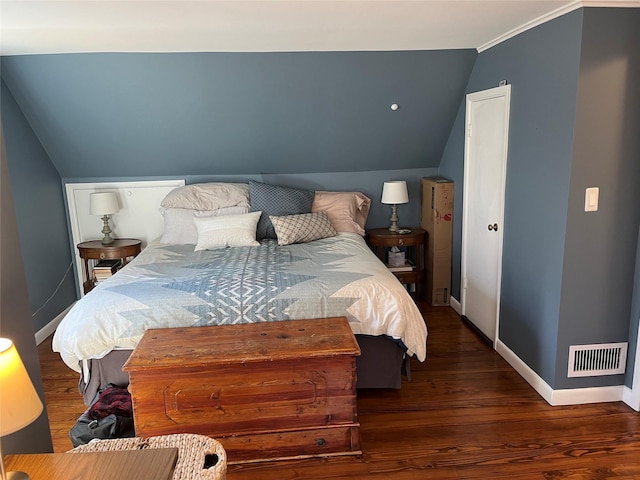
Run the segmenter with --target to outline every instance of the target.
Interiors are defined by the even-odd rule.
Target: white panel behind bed
[[[142,240],[142,247],[161,236],[163,232],[163,218],[159,210],[162,199],[172,190],[186,184],[184,179],[173,180],[121,182],[83,183],[66,183],[66,190],[67,209],[70,222],[72,241],[72,252],[75,262],[76,284],[79,295],[85,295],[82,288],[83,276],[83,264],[75,245],[84,241],[101,239],[103,235],[101,232],[103,224],[102,218],[89,214],[90,200],[90,194],[96,192],[117,192],[120,209],[117,213],[111,216],[110,225],[113,231],[112,236],[116,238],[134,238]]]

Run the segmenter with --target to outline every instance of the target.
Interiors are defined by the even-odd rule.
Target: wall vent
[[[628,343],[619,343],[584,345],[570,346],[569,356],[568,377],[582,377],[623,374],[625,374]]]

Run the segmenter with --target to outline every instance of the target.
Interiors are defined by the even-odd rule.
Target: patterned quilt
[[[257,247],[240,247],[194,252],[193,245],[166,245],[153,242],[137,257],[112,277],[101,283],[73,306],[57,328],[53,341],[53,349],[58,352],[69,367],[79,372],[81,361],[104,356],[113,349],[134,349],[147,328],[187,327],[343,316],[347,317],[354,334],[386,335],[400,341],[409,353],[421,361],[425,360],[427,330],[422,316],[406,290],[370,250],[360,235],[341,232],[338,236],[302,244],[278,246],[276,240],[265,240]]]

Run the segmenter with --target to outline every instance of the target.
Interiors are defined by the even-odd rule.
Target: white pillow
[[[187,244],[196,244],[198,240],[198,232],[194,220],[195,217],[208,217],[247,213],[250,208],[237,206],[235,207],[227,207],[214,210],[200,211],[191,209],[173,208],[161,208],[161,212],[164,217],[164,230],[163,235],[160,240],[161,243],[166,244],[180,245]]]
[[[161,206],[167,208],[178,208],[198,210],[216,210],[221,208],[237,206],[249,207],[249,188],[248,184],[240,183],[221,183],[214,182],[210,183],[205,183],[188,185],[177,188],[169,192],[161,202]]]
[[[252,246],[256,246],[260,244],[256,239],[256,228],[262,212],[260,211],[237,215],[229,215],[214,217],[194,217],[194,221],[196,225],[198,233],[198,241],[195,248],[195,251],[227,247]]]

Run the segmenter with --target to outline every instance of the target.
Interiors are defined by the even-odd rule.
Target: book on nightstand
[[[414,264],[410,260],[406,260],[404,265],[398,266],[394,266],[386,265],[388,269],[392,272],[408,272],[413,271],[414,267],[415,268]]]
[[[121,259],[106,259],[104,260],[100,260],[93,268],[94,282],[97,283],[106,279],[110,277],[118,271],[121,267],[122,263]]]
[[[387,268],[388,268],[390,272],[412,272],[414,267],[414,266],[409,263],[405,263],[404,265],[400,265],[399,267],[393,267],[387,264]]]

